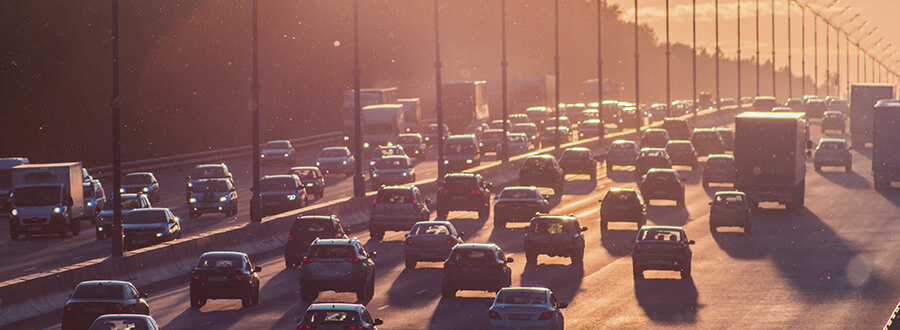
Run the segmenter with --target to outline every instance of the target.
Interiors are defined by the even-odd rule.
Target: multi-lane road
[[[585,262],[572,265],[567,258],[539,257],[537,264],[525,264],[523,249],[524,224],[504,229],[493,228],[492,218],[478,220],[475,212],[452,212],[449,219],[464,233],[466,242],[495,242],[513,257],[513,285],[547,286],[570,306],[563,311],[569,329],[619,328],[881,328],[900,297],[897,269],[900,264],[900,217],[900,191],[881,194],[872,189],[869,150],[853,150],[855,172],[846,173],[840,168],[816,173],[808,163],[806,207],[790,214],[781,207],[768,207],[755,213],[752,233],[724,228],[715,234],[708,230],[709,201],[714,193],[729,186],[700,187],[700,170],[678,169],[687,181],[686,206],[676,206],[673,202],[653,201],[648,210],[649,223],[682,226],[693,241],[693,276],[682,280],[676,272],[648,271],[644,280],[633,280],[630,254],[636,228],[631,224],[611,224],[611,231],[600,234],[598,201],[611,186],[635,186],[630,171],[604,172],[596,183],[581,175],[571,175],[563,195],[553,197],[553,214],[575,214],[587,228]],[[374,299],[363,301],[375,317],[385,320],[384,329],[485,329],[488,306],[493,295],[485,292],[461,291],[456,298],[441,298],[440,290],[441,263],[420,263],[417,269],[404,269],[402,253],[403,232],[388,233],[383,241],[370,241],[365,231],[354,231],[370,251],[377,251],[376,265],[378,270]],[[254,261],[262,267],[261,305],[241,309],[240,300],[212,300],[200,309],[189,308],[187,277],[144,288],[150,295],[151,314],[165,327],[177,329],[200,328],[293,328],[308,305],[300,300],[298,269],[285,269],[280,254]],[[59,312],[12,325],[33,328],[58,328]],[[324,292],[316,302],[356,302],[355,294]],[[164,198],[163,203],[184,198],[182,194]],[[821,137],[814,123],[813,138]],[[229,221],[205,217],[199,220]]]

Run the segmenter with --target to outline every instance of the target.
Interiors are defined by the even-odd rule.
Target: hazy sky
[[[877,30],[869,36],[863,38],[861,44],[878,54],[885,65],[896,70],[900,68],[900,50],[890,58],[884,58],[900,47],[900,22],[900,0],[838,0],[830,8],[825,8],[835,0],[796,0],[828,17],[851,34],[851,40],[857,40],[877,26]],[[737,10],[738,0],[719,0],[719,43],[724,56],[734,58],[737,51]],[[692,0],[669,0],[670,12],[671,42],[691,44],[692,40],[691,14]],[[740,0],[741,22],[741,58],[752,58],[756,52],[756,0]],[[697,46],[713,49],[715,44],[715,0],[696,0],[697,10]],[[639,0],[639,23],[650,25],[656,33],[659,42],[665,43],[665,0]],[[772,0],[759,0],[759,11],[760,57],[764,62],[772,59]],[[787,65],[787,16],[788,0],[775,0],[776,28],[776,65],[782,67]],[[801,73],[802,10],[791,0],[791,37],[792,69],[797,76]],[[807,76],[812,74],[814,62],[813,15],[807,11],[806,18],[806,28]],[[819,76],[824,78],[825,62],[825,25],[818,19]],[[606,0],[610,4],[618,4],[623,11],[625,20],[634,21],[634,0]],[[840,71],[846,75],[846,42],[841,33],[840,53]],[[851,82],[856,76],[856,47],[850,44],[850,72]],[[834,46],[836,32],[830,31],[830,67],[832,72],[836,70]],[[883,37],[883,41],[877,46],[872,45]],[[865,27],[859,28],[867,21]]]

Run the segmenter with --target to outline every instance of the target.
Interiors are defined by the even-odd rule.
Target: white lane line
[[[416,294],[420,294],[424,293],[428,291],[427,289],[422,289],[424,290],[421,290],[417,292],[416,293]]]
[[[157,299],[161,299],[167,297],[189,290],[189,286],[186,286],[170,291],[157,295],[152,296],[149,298],[155,300]]]
[[[204,327],[212,323],[213,322],[210,321],[203,323],[197,326],[200,327]]]
[[[36,267],[34,267],[32,268],[25,269],[21,272],[27,272],[25,273],[31,272],[31,271],[36,269]]]
[[[81,259],[84,257],[82,256],[77,256],[70,259],[71,260],[73,261]]]
[[[391,306],[389,305],[384,305],[376,309],[379,310],[383,310]]]

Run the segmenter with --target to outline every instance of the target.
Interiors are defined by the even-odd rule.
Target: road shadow
[[[617,166],[613,166],[613,171],[607,171],[606,173],[607,177],[614,182],[621,183],[629,182],[627,183],[635,182],[634,173],[634,166]]]
[[[388,302],[391,306],[408,307],[413,307],[419,305],[426,305],[440,295],[440,286],[435,284],[441,282],[442,268],[429,268],[431,265],[425,266],[420,264],[414,269],[407,268],[400,272],[400,273],[387,291],[388,298]]]
[[[690,167],[677,166],[682,169],[676,169],[679,175],[684,183],[693,184],[700,182],[702,173],[699,169],[702,169],[703,163],[699,163],[698,166],[698,170],[689,170]]]
[[[690,214],[686,207],[683,205],[668,204],[662,205],[651,205],[648,200],[647,213],[647,219],[657,225],[682,226],[688,222]],[[653,201],[657,203],[663,203],[655,200]]]
[[[610,230],[602,231],[601,236],[601,245],[613,256],[619,257],[627,255],[632,252],[637,230],[635,229],[628,229],[626,230]],[[619,223],[610,223],[611,226]]]
[[[855,172],[845,172],[843,167],[838,168],[832,167],[825,167],[821,170],[815,172],[830,181],[843,187],[850,189],[873,189],[872,185],[863,177],[859,174]]]
[[[760,249],[760,242],[765,240],[765,233],[771,229],[765,221],[760,220],[760,216],[752,218],[753,230],[749,233],[744,233],[742,229],[737,227],[719,227],[717,232],[712,232],[712,237],[722,250],[734,259],[760,259],[766,256],[766,252]]]
[[[714,197],[717,192],[722,191],[731,191],[735,190],[733,186],[733,184],[726,184],[710,183],[710,186],[706,188],[703,188],[706,193],[709,197]]]
[[[428,329],[452,330],[465,329],[488,329],[486,312],[494,300],[491,298],[467,298],[458,296],[453,298],[446,298],[442,297],[439,301],[429,321]]]
[[[678,324],[691,324],[696,323],[698,310],[698,293],[692,277],[681,279],[634,279],[635,295],[638,303],[648,317],[655,322],[673,325]]]
[[[588,179],[581,179],[571,180],[571,179],[566,182],[564,190],[565,194],[574,195],[586,195],[592,193],[597,186],[597,181]]]
[[[364,247],[368,253],[377,252],[377,255],[373,259],[376,264],[378,269],[391,269],[404,261],[403,258],[397,258],[392,256],[400,256],[404,255],[404,250],[403,246],[404,242],[401,237],[401,240],[382,241],[376,241],[370,238],[364,245]]]
[[[538,257],[538,263],[527,263],[520,277],[520,282],[522,287],[545,287],[551,290],[561,302],[571,302],[578,292],[584,276],[584,263],[570,263],[567,258],[554,257],[550,259],[544,255]]]

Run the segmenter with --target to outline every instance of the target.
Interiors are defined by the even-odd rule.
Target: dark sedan
[[[135,209],[122,219],[122,227],[124,239],[124,245],[126,249],[132,249],[181,238],[182,234],[179,218],[175,216],[168,208],[149,208],[145,209]]]
[[[112,280],[100,280],[96,281],[86,281],[79,283],[64,306],[61,325],[62,330],[73,329],[87,329],[100,315],[128,313],[150,315],[149,305],[146,300],[148,294],[139,292],[133,284],[129,282]]]
[[[196,266],[192,267],[190,278],[190,301],[191,307],[198,308],[204,305],[208,299],[241,299],[243,307],[259,304],[259,293],[260,281],[258,273],[263,269],[259,267],[253,267],[247,254],[241,252],[219,251],[205,253],[200,257]]]
[[[550,206],[546,196],[541,195],[537,188],[532,186],[514,186],[504,188],[499,195],[494,205],[494,227],[499,228],[505,228],[507,222],[529,222],[536,213],[549,213]]]

